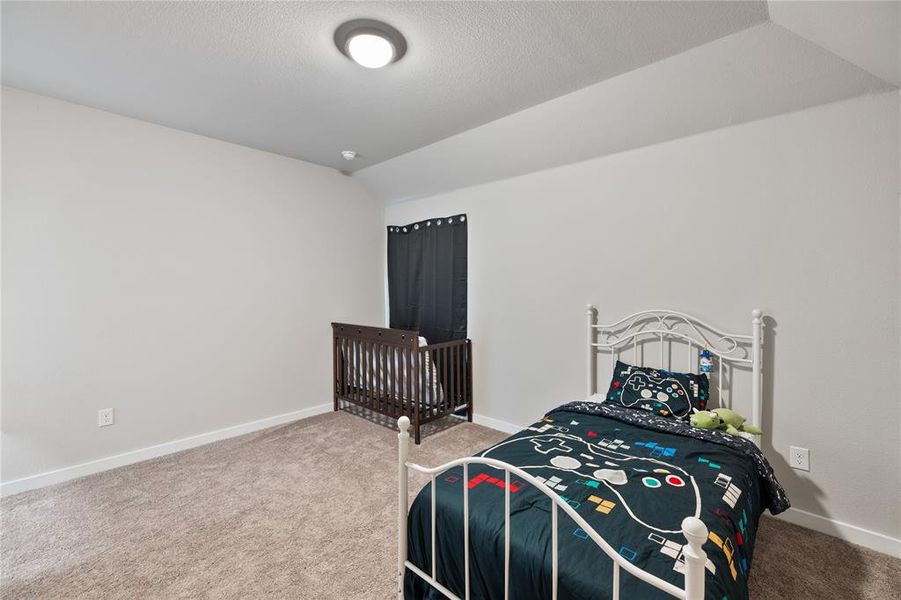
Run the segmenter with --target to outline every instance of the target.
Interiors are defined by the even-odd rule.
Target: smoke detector
[[[350,150],[345,150],[341,152],[342,157],[347,161],[351,161],[355,159],[357,155],[357,152]]]

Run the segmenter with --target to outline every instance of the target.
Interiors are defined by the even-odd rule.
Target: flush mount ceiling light
[[[339,50],[346,56],[362,66],[371,69],[381,68],[400,59],[406,53],[406,41],[400,32],[386,23],[369,19],[356,19],[342,24],[335,32],[334,41]]]

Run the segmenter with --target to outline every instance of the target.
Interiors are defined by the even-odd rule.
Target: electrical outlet
[[[110,426],[114,424],[114,408],[106,408],[98,411],[98,426],[101,427]]]
[[[790,449],[789,461],[792,468],[805,471],[810,471],[809,454],[809,450],[806,448],[791,446]]]

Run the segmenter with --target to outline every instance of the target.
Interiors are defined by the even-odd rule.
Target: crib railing
[[[343,401],[395,419],[405,415],[412,421],[415,443],[421,443],[421,425],[465,409],[468,420],[472,420],[473,401],[472,384],[472,345],[469,339],[419,346],[419,333],[414,330],[404,330],[337,323],[333,323],[334,410],[339,410]]]
[[[624,570],[642,581],[675,597],[685,600],[703,600],[704,596],[706,554],[702,548],[708,536],[708,530],[700,519],[689,515],[682,522],[682,532],[688,541],[683,550],[685,561],[685,588],[680,588],[638,567],[623,557],[590,526],[568,503],[529,473],[511,464],[485,457],[470,457],[457,459],[431,469],[408,461],[410,420],[402,416],[398,421],[399,434],[398,485],[398,541],[397,588],[398,600],[404,600],[404,571],[408,569],[450,600],[470,600],[470,547],[469,524],[469,464],[481,464],[504,472],[504,599],[509,600],[510,546],[510,484],[511,472],[520,480],[533,486],[549,498],[551,505],[551,545],[552,585],[551,600],[557,600],[559,585],[558,552],[558,514],[560,509],[581,528],[613,562],[611,580],[613,600],[620,600],[620,571]],[[462,599],[437,580],[438,548],[436,541],[436,475],[450,468],[463,465],[464,587],[464,595]],[[431,483],[431,555],[430,574],[408,560],[407,544],[408,488],[408,469],[429,475]],[[480,565],[480,570],[487,570],[490,566]]]

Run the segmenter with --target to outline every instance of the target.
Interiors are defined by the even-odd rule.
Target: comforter
[[[776,515],[790,504],[762,453],[751,441],[718,431],[699,430],[685,423],[626,408],[589,402],[577,402],[562,406],[521,432],[478,454],[513,464],[535,476],[573,507],[620,555],[645,570],[679,587],[684,586],[681,522],[685,516],[698,516],[708,528],[705,597],[717,600],[740,600],[748,597],[748,581],[759,517],[766,508]],[[438,581],[463,598],[463,488],[469,488],[471,597],[475,599],[504,598],[504,479],[502,471],[481,465],[470,465],[467,482],[460,466],[436,476]],[[511,513],[510,598],[538,599],[551,597],[551,503],[545,495],[511,475]],[[559,510],[558,598],[577,600],[611,599],[612,562],[569,517]],[[408,559],[428,574],[431,570],[431,485],[421,489],[408,514]],[[621,598],[670,598],[665,594],[621,570]],[[444,597],[408,570],[405,581],[406,599],[436,599]]]

